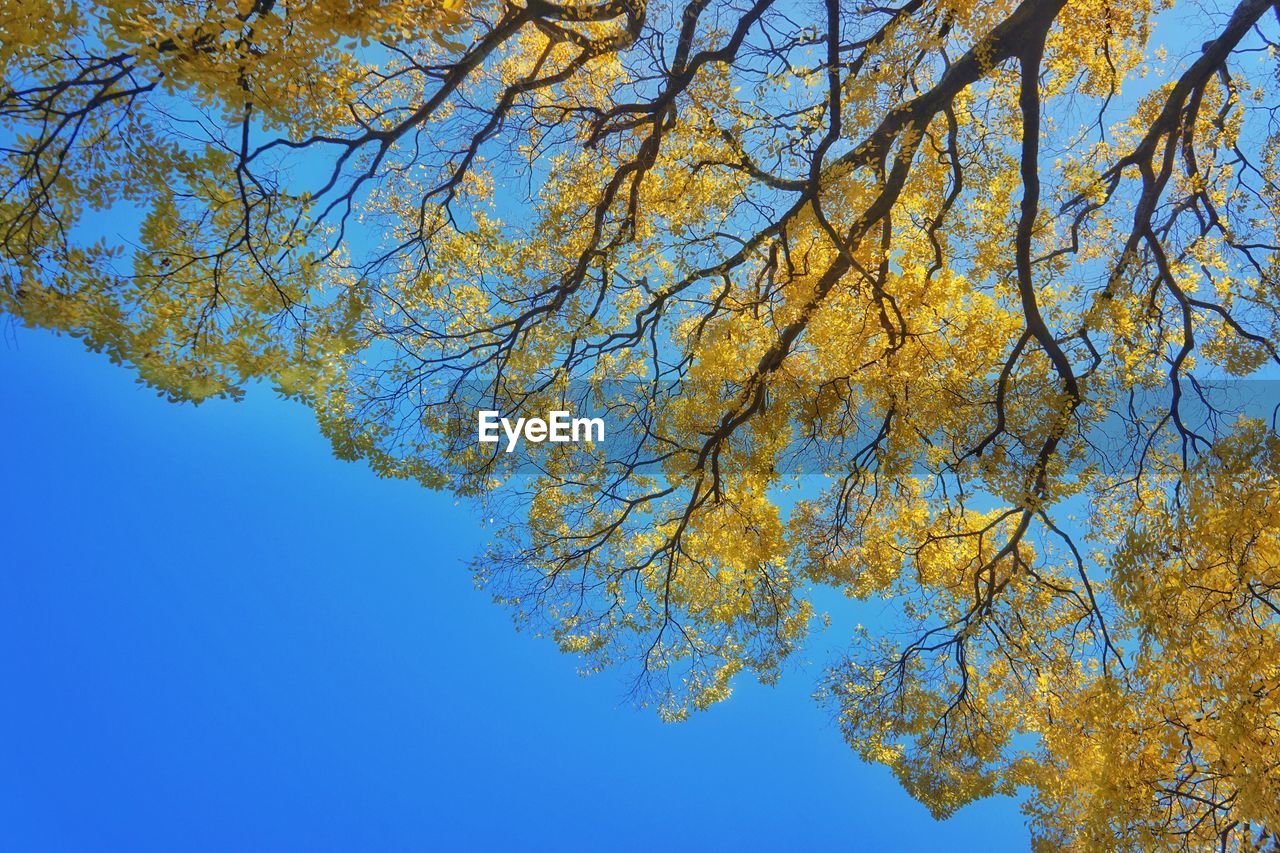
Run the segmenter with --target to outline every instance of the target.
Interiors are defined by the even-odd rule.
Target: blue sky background
[[[408,483],[380,481],[359,465],[335,461],[306,409],[257,389],[241,404],[171,405],[74,340],[3,323],[0,333],[0,436],[5,451],[0,499],[0,850],[76,850],[767,849],[1024,850],[1027,832],[1013,800],[990,800],[937,823],[881,768],[860,763],[809,693],[841,638],[821,635],[775,689],[743,681],[732,699],[685,724],[670,725],[625,703],[625,681],[614,672],[583,679],[552,644],[514,631],[507,613],[474,588],[464,562],[483,545],[485,532],[466,507]]]

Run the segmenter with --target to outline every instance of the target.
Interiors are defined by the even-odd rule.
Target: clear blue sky
[[[885,769],[861,764],[808,694],[838,637],[820,637],[808,666],[790,671],[776,689],[745,682],[730,701],[680,726],[665,724],[623,701],[624,682],[613,673],[585,678],[550,643],[514,632],[506,613],[473,586],[463,561],[482,545],[485,533],[464,505],[407,483],[379,481],[359,465],[335,461],[305,409],[259,390],[243,403],[167,404],[75,340],[14,328],[6,320],[0,334],[0,435],[5,451],[0,528],[4,546],[0,592],[0,850],[69,850],[778,849],[1024,849],[1027,832],[1012,800],[988,801],[938,823],[904,793]]]

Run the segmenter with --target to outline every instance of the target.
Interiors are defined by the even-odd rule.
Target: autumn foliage
[[[1161,0],[905,0],[901,2],[433,0],[9,2],[0,7],[0,307],[25,323],[76,335],[176,401],[235,395],[261,381],[311,406],[339,455],[474,498],[504,521],[476,570],[517,615],[587,663],[625,669],[638,697],[675,719],[728,697],[735,676],[774,679],[821,625],[835,590],[878,607],[826,670],[819,695],[858,754],[886,764],[939,817],[994,792],[1021,796],[1037,843],[1051,849],[1271,848],[1280,832],[1280,439],[1263,398],[1280,359],[1278,8],[1262,0],[1183,10]],[[480,408],[511,412],[602,412],[618,442],[554,447],[522,460],[475,441],[466,418]]]

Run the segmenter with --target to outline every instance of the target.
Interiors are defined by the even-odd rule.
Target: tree
[[[476,498],[507,520],[476,569],[518,616],[594,666],[630,666],[636,695],[675,719],[725,698],[740,672],[772,680],[813,629],[824,589],[892,606],[893,621],[857,632],[819,691],[858,754],[886,764],[939,817],[988,794],[1022,792],[1036,841],[1046,847],[1270,847],[1280,829],[1280,436],[1255,397],[1279,361],[1277,5],[1255,0],[1182,18],[1177,59],[1154,48],[1152,28],[1178,14],[1148,0],[905,0],[900,4],[731,0],[229,2],[34,0],[2,10],[0,211],[4,309],[24,322],[77,335],[177,401],[234,395],[260,380],[312,406],[339,456]],[[474,441],[474,411],[596,410],[608,417],[610,441],[514,454]]]

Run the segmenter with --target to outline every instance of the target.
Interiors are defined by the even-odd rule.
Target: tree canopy
[[[1276,95],[1280,8],[1268,0],[1173,8],[1168,0],[890,0],[602,0],[157,0],[32,0],[0,7],[0,307],[24,323],[76,335],[176,401],[235,395],[262,380],[312,407],[339,456],[473,498],[502,521],[476,571],[520,619],[593,667],[621,666],[638,697],[675,719],[728,697],[735,676],[775,679],[838,603],[828,590],[879,606],[827,665],[819,694],[860,756],[885,764],[938,817],[994,792],[1020,795],[1037,843],[1047,848],[1270,848],[1280,830],[1280,444],[1274,416],[1243,398],[1268,386],[1280,361],[1280,125]],[[612,440],[515,455],[474,440],[475,411],[592,410],[606,414]]]

